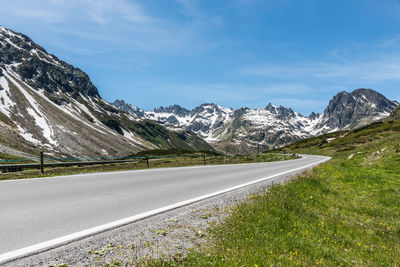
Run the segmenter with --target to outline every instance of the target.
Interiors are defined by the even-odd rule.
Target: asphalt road
[[[155,209],[236,186],[281,173],[290,171],[322,161],[328,158],[320,156],[311,156],[307,155],[300,159],[286,161],[263,163],[173,168],[79,175],[49,178],[16,180],[0,182],[0,255],[12,251],[107,223]]]

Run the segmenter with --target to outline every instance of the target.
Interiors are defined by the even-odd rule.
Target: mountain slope
[[[48,154],[81,156],[96,155],[122,155],[146,149],[178,147],[184,149],[212,149],[208,144],[186,129],[176,129],[170,130],[153,122],[141,119],[115,108],[101,98],[96,87],[92,84],[87,74],[49,54],[25,35],[19,34],[7,29],[0,27],[0,123],[1,143],[14,149],[36,154],[38,149],[45,150]]]

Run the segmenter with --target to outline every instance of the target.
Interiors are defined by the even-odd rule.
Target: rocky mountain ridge
[[[264,108],[255,109],[245,108],[234,109],[222,107],[212,103],[203,104],[191,110],[186,109],[177,105],[156,108],[151,111],[142,111],[138,117],[153,120],[163,125],[185,128],[194,132],[217,149],[232,153],[247,153],[256,151],[260,145],[262,149],[269,149],[288,144],[301,139],[333,131],[352,129],[363,126],[373,121],[380,120],[390,115],[398,103],[389,100],[381,94],[371,89],[357,89],[350,93],[342,91],[332,98],[323,114],[317,114],[312,112],[308,117],[283,106],[276,106],[270,103]]]

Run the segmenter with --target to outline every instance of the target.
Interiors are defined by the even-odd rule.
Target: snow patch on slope
[[[40,105],[28,91],[16,81],[14,77],[13,76],[6,73],[4,75],[13,82],[14,86],[15,84],[27,100],[31,106],[31,108],[27,107],[27,110],[30,115],[35,119],[36,125],[40,127],[43,131],[43,136],[46,138],[49,143],[55,146],[57,145],[57,141],[53,139],[54,133],[52,127],[48,121],[47,121],[45,116],[41,111]]]
[[[10,115],[11,107],[15,105],[15,103],[10,99],[9,94],[10,89],[8,83],[8,82],[5,77],[0,77],[0,86],[4,89],[0,90],[0,111],[9,117],[10,117]],[[3,72],[4,74],[4,69]]]

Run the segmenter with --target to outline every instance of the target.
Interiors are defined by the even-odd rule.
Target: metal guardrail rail
[[[44,158],[42,151],[40,154],[40,163],[11,164],[0,164],[0,169],[2,173],[22,171],[25,169],[40,169],[43,174],[43,168],[48,167],[52,168],[57,167],[79,166],[92,165],[111,164],[116,163],[127,163],[131,162],[142,161],[146,162],[148,169],[150,165],[149,161],[152,159],[173,158],[179,158],[183,157],[192,158],[203,158],[205,166],[206,164],[206,158],[209,155],[193,155],[187,156],[183,155],[179,156],[143,156],[121,157],[108,157],[67,158]],[[91,160],[89,161],[84,161],[62,162],[57,162],[45,163],[44,160]],[[16,160],[0,160],[0,162],[18,162],[24,159],[18,159]],[[92,159],[99,159],[95,160]]]

